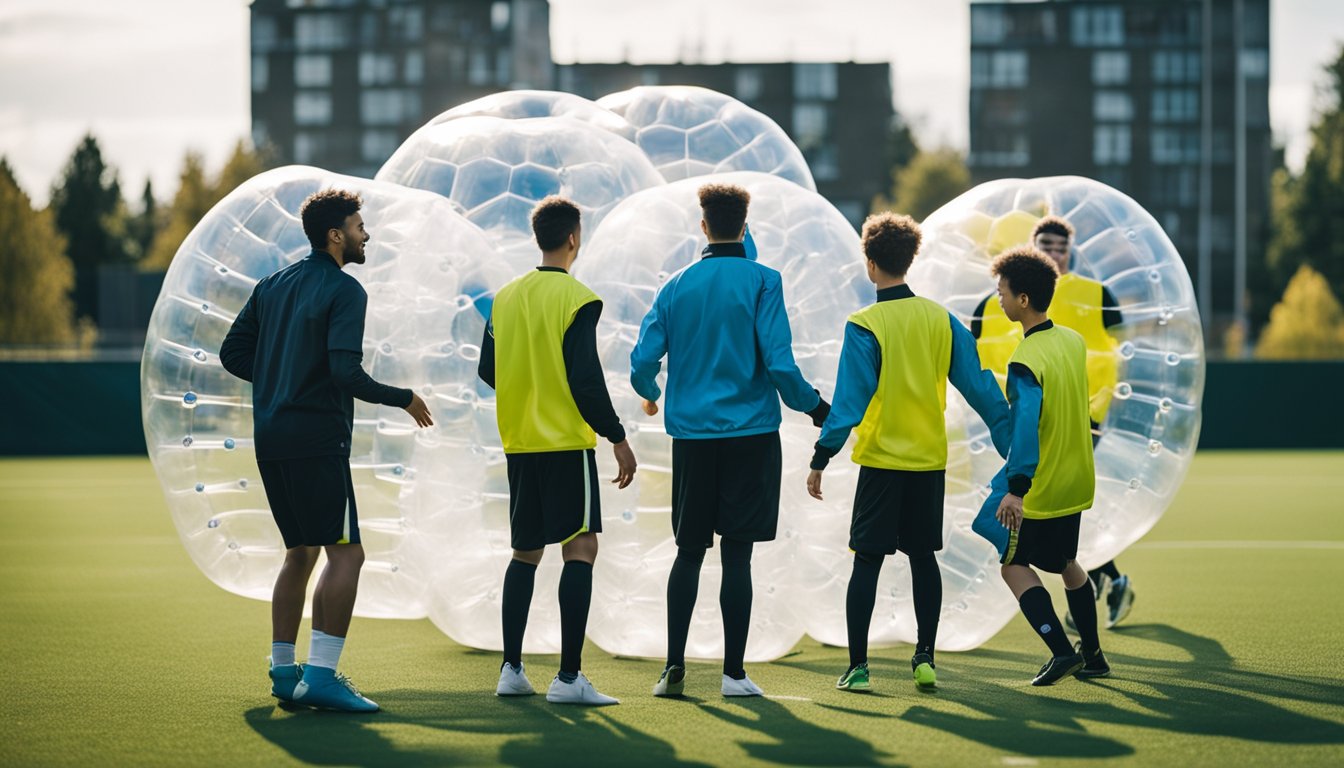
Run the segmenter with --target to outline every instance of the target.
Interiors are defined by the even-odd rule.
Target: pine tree
[[[97,270],[100,265],[123,262],[128,256],[125,239],[126,212],[115,170],[105,164],[97,140],[91,135],[86,135],[75,150],[51,192],[50,208],[54,214],[56,227],[67,241],[67,253],[76,270],[74,298],[76,315],[97,318]]]
[[[0,344],[71,344],[78,340],[73,318],[73,304],[69,294],[75,282],[75,270],[66,254],[66,242],[57,230],[51,209],[35,210],[28,195],[21,189],[8,162],[0,158],[0,242],[6,245],[0,252],[0,310]]]

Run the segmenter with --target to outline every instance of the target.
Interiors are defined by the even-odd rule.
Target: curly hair
[[[542,251],[554,251],[564,245],[569,236],[579,229],[581,218],[581,211],[575,203],[561,196],[551,195],[538,202],[531,213],[531,224],[537,244]]]
[[[326,189],[310,195],[303,203],[300,210],[300,215],[304,232],[313,248],[320,250],[327,248],[327,234],[332,229],[343,229],[345,220],[359,211],[364,201],[358,194],[344,190]]]
[[[737,238],[743,230],[750,201],[750,194],[742,187],[729,184],[712,183],[701,186],[698,190],[698,198],[710,238],[716,240],[727,240]]]
[[[872,261],[884,272],[893,276],[903,276],[908,270],[921,244],[922,234],[919,225],[912,217],[891,212],[884,212],[868,216],[862,227],[861,242],[865,256]]]
[[[1033,228],[1030,240],[1034,243],[1037,236],[1044,233],[1059,235],[1068,239],[1072,239],[1075,233],[1074,227],[1062,217],[1051,215],[1039,220]]]
[[[1036,248],[1029,246],[1019,246],[1006,251],[994,260],[991,267],[993,274],[1006,280],[1013,294],[1027,294],[1029,306],[1039,312],[1046,312],[1051,303],[1059,273],[1055,262]]]

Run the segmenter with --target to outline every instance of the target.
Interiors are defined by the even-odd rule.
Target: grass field
[[[1019,619],[977,652],[939,655],[940,691],[921,696],[908,680],[908,646],[876,652],[873,665],[878,691],[865,696],[832,689],[846,652],[807,640],[778,663],[751,666],[752,676],[772,697],[728,702],[718,696],[715,665],[691,665],[687,701],[656,701],[646,693],[661,667],[658,662],[613,658],[590,645],[584,669],[623,705],[599,710],[551,707],[540,697],[502,702],[491,695],[499,659],[452,644],[428,622],[356,620],[342,665],[385,710],[368,717],[279,710],[267,694],[268,606],[215,588],[191,564],[176,537],[147,459],[0,460],[0,765],[584,765],[1068,765],[1108,760],[1134,765],[1344,765],[1344,453],[1212,453],[1199,455],[1178,499],[1154,531],[1120,559],[1140,595],[1128,623],[1102,637],[1116,675],[1105,681],[1032,689],[1027,680],[1044,659],[1043,646]],[[543,682],[556,659],[535,658],[534,682]]]

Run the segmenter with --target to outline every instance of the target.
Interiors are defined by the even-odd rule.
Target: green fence
[[[0,416],[0,456],[145,454],[146,448],[140,418],[139,393],[139,364],[135,362],[0,362],[0,391],[5,395],[4,414]],[[1200,449],[1344,448],[1344,361],[1336,362],[1215,362],[1208,364]]]

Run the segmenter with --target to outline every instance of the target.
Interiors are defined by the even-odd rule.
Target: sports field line
[[[1242,540],[1176,540],[1169,541],[1140,542],[1130,548],[1135,549],[1300,549],[1339,550],[1344,549],[1344,541],[1286,540],[1282,541],[1270,540],[1246,541]]]

